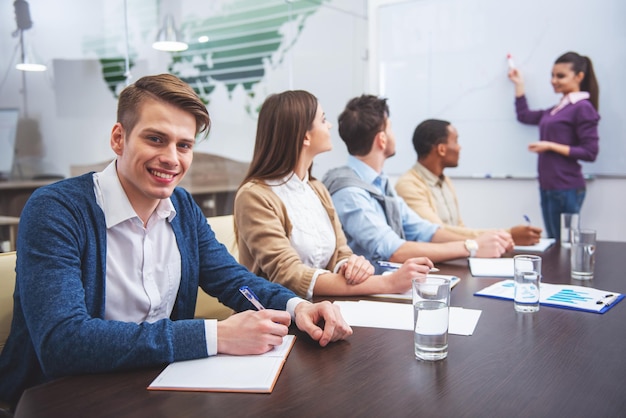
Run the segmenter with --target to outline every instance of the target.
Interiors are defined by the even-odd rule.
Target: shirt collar
[[[583,91],[573,92],[567,94],[563,96],[559,104],[552,109],[550,113],[551,115],[555,115],[559,111],[564,108],[569,104],[574,104],[582,100],[588,99],[590,96],[589,92]]]
[[[590,93],[586,91],[580,91],[576,92],[572,92],[566,95],[570,103],[574,104],[582,100],[589,99],[590,97]]]
[[[285,186],[289,189],[297,190],[302,189],[309,184],[309,176],[308,172],[305,173],[305,177],[301,180],[295,173],[296,172],[291,172],[282,178],[278,179],[266,180],[266,184],[272,187],[281,186]]]
[[[94,185],[98,202],[104,213],[107,229],[127,220],[138,217],[129,200],[119,180],[116,168],[116,160],[113,160],[102,172],[94,173]],[[176,211],[169,197],[160,201],[155,211],[156,215],[162,219],[166,218],[170,222],[175,218]]]
[[[412,167],[426,182],[430,187],[441,187],[444,181],[445,177],[444,175],[438,176],[433,173],[428,169],[418,162]]]
[[[348,156],[348,161],[347,165],[357,173],[362,180],[369,184],[375,184],[376,179],[380,177],[385,178],[387,177],[382,173],[378,173],[372,168],[368,165],[352,155]]]

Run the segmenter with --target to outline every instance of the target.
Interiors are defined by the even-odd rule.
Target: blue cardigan
[[[171,198],[177,213],[171,224],[176,236],[181,257],[181,281],[171,318],[151,323],[135,323],[105,320],[106,228],[104,214],[96,202],[93,186],[92,172],[38,189],[28,201],[21,215],[17,244],[16,286],[14,296],[14,312],[11,333],[0,356],[0,400],[16,404],[24,389],[34,385],[66,375],[102,372],[157,365],[207,356],[204,322],[194,318],[198,286],[238,312],[254,308],[237,290],[244,284],[251,287],[266,307],[284,310],[288,300],[296,295],[288,289],[258,277],[236,262],[224,246],[217,241],[202,212],[188,192],[177,187]]]

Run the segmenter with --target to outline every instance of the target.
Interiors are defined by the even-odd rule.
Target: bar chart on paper
[[[552,302],[557,302],[566,303],[574,305],[593,303],[597,302],[594,299],[588,291],[580,291],[572,289],[561,289],[556,293],[549,296],[545,301]]]
[[[540,304],[544,306],[549,306],[568,309],[599,313],[603,313],[607,311],[624,298],[623,294],[587,287],[571,285],[561,285],[545,283],[540,283]],[[487,287],[475,293],[476,296],[482,296],[496,298],[513,300],[514,296],[514,280],[503,280]]]

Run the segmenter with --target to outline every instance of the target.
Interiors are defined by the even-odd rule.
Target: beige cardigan
[[[426,182],[413,167],[406,172],[397,180],[395,188],[399,196],[403,198],[409,207],[421,217],[433,223],[440,225],[449,230],[469,238],[475,238],[488,230],[486,229],[477,229],[466,227],[459,214],[459,221],[457,225],[449,225],[444,223],[437,212],[437,207],[435,198]],[[454,197],[454,203],[458,209],[458,202],[455,190],[449,178],[445,175],[444,180],[449,187]]]
[[[280,284],[290,289],[300,296],[305,297],[313,276],[317,269],[305,265],[291,245],[290,238],[292,227],[284,203],[266,184],[252,181],[245,184],[238,190],[234,205],[234,218],[238,235],[239,261],[254,273],[269,280]],[[326,269],[332,272],[338,262],[349,257],[352,253],[349,247],[328,191],[319,180],[310,180],[311,185],[327,212],[335,231],[336,241],[335,251]]]

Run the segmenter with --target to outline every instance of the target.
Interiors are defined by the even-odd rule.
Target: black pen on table
[[[531,224],[531,222],[529,217],[525,214],[523,215],[524,219],[528,225],[529,227]]]

